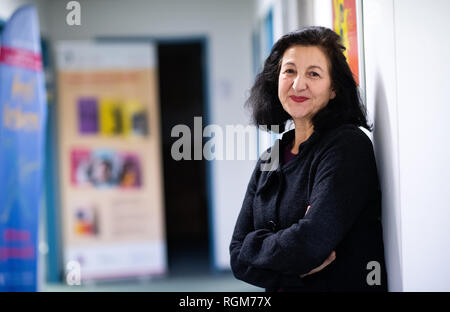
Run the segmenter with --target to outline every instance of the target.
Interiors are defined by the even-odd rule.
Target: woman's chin
[[[296,111],[298,112],[289,112],[289,114],[293,120],[300,120],[298,121],[304,120],[308,120],[309,118],[309,114],[305,112],[300,112]]]

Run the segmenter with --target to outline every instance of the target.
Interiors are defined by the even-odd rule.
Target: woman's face
[[[336,95],[334,91],[331,87],[331,80],[327,57],[321,49],[315,46],[301,46],[297,45],[289,48],[283,54],[278,87],[278,97],[285,111],[293,118],[294,122],[299,121],[310,121],[315,114],[321,109],[326,106],[330,99],[333,99]]]

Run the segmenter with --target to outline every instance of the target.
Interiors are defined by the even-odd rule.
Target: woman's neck
[[[299,146],[304,142],[311,136],[314,131],[314,128],[312,122],[308,121],[294,121],[295,127],[295,137],[292,148],[291,149],[291,153],[296,154],[298,154],[299,150]]]

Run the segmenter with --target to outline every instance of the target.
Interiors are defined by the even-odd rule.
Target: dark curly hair
[[[324,52],[329,61],[332,87],[336,93],[335,97],[311,119],[315,130],[330,129],[348,123],[363,127],[372,132],[372,127],[367,123],[365,106],[362,104],[355,80],[343,52],[345,48],[341,43],[341,37],[330,29],[318,26],[311,26],[286,34],[276,42],[264,64],[263,70],[258,74],[245,104],[252,112],[253,123],[258,126],[266,126],[270,130],[281,133],[285,131],[286,121],[293,118],[284,110],[278,97],[278,80],[283,54],[289,48],[296,45],[305,46],[317,46]],[[269,128],[272,126],[279,126],[278,130]]]

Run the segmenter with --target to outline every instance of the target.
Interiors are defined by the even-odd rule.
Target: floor
[[[79,286],[71,286],[64,284],[45,284],[41,286],[40,291],[47,292],[88,292],[92,291],[99,292],[260,292],[265,290],[261,288],[256,287],[236,279],[230,271],[216,272],[212,271],[210,267],[208,255],[204,248],[184,248],[176,247],[176,253],[172,252],[168,260],[169,271],[167,276],[150,279],[142,279],[126,280],[110,282],[83,283]]]

